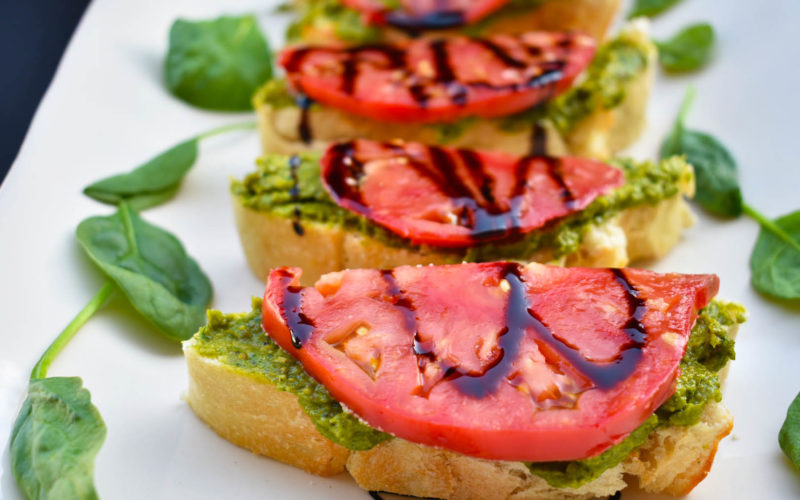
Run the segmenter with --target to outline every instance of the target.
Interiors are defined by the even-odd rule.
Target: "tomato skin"
[[[503,153],[429,146],[418,143],[398,141],[387,143],[358,139],[354,141],[330,144],[320,162],[323,183],[334,201],[342,207],[365,217],[415,244],[425,244],[440,247],[463,247],[525,234],[559,218],[581,211],[599,196],[623,185],[625,180],[621,170],[595,160],[572,157],[519,157]]]
[[[368,24],[398,24],[398,18],[404,20],[399,27],[418,29],[432,29],[454,27],[473,23],[506,5],[511,0],[450,0],[443,2],[439,0],[402,0],[400,9],[388,10],[385,4],[378,0],[341,0],[341,3],[362,13],[363,23]]]
[[[592,59],[596,50],[596,42],[586,35],[566,33],[531,32],[515,36],[497,35],[484,39],[458,37],[430,40],[421,39],[393,44],[377,44],[354,47],[291,47],[284,50],[278,60],[294,90],[322,103],[356,115],[381,121],[411,123],[446,123],[472,116],[489,118],[505,116],[531,108],[565,91]]]
[[[496,460],[559,461],[580,459],[595,455],[625,438],[671,395],[697,310],[705,306],[718,289],[717,276],[665,274],[633,269],[618,272],[633,288],[646,311],[640,320],[648,335],[633,369],[611,387],[602,388],[577,365],[564,361],[565,346],[577,346],[585,363],[614,367],[620,353],[631,351],[625,327],[630,325],[629,298],[612,270],[551,267],[537,264],[484,263],[446,266],[400,267],[391,271],[349,270],[323,276],[314,287],[298,288],[299,268],[279,268],[270,273],[264,303],[264,328],[279,345],[301,361],[307,371],[337,399],[373,427],[416,443],[444,448],[471,456]],[[528,307],[559,340],[555,345],[527,326],[516,348],[507,342],[519,316],[512,306],[514,294],[522,290]],[[314,324],[314,330],[299,348],[292,344],[291,315],[301,310]],[[484,372],[483,377],[502,366],[502,377],[478,398],[468,384],[483,383],[480,377],[460,374]],[[456,366],[449,376],[428,367]],[[424,391],[419,390],[431,374],[434,382]],[[287,305],[301,303],[300,309],[287,313]],[[408,329],[410,318],[416,322],[417,334]],[[426,359],[425,352],[436,352],[434,357]],[[509,332],[497,335],[505,324]]]

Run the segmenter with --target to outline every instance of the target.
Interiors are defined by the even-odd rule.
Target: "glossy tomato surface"
[[[554,220],[582,210],[599,196],[624,184],[624,175],[621,170],[595,160],[571,157],[520,157],[498,152],[486,152],[430,146],[408,142],[381,143],[367,140],[331,144],[321,159],[321,171],[323,182],[332,198],[341,206],[365,217],[413,243],[445,247],[461,247],[523,234],[537,229]]]
[[[450,28],[472,23],[505,6],[511,0],[401,0],[396,8],[387,8],[387,3],[380,0],[341,0],[343,4],[362,13],[362,18],[366,23],[385,24],[393,25],[399,28],[415,31],[420,30]]]
[[[294,90],[322,103],[353,114],[382,121],[427,123],[448,122],[471,116],[488,118],[508,115],[528,109],[566,90],[578,74],[589,64],[596,50],[596,42],[586,35],[549,32],[530,32],[516,36],[498,35],[483,39],[460,37],[441,39],[420,39],[394,44],[377,44],[352,47],[297,47],[285,49],[279,59]]]
[[[335,397],[370,425],[410,441],[487,459],[542,461],[582,459],[599,453],[623,439],[670,396],[697,312],[718,290],[717,276],[661,274],[643,270],[588,269],[496,262],[442,266],[399,267],[393,270],[350,270],[324,275],[314,287],[298,287],[299,268],[273,269],[267,284],[263,313],[264,329]]]

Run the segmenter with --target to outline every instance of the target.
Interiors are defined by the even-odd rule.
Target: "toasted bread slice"
[[[424,36],[446,36],[465,31],[478,33],[484,35],[501,33],[506,34],[516,34],[532,30],[561,31],[576,31],[586,33],[599,40],[603,39],[621,3],[621,0],[545,0],[536,5],[525,7],[507,7],[472,26],[463,27],[459,29],[438,30],[414,34]],[[355,39],[338,29],[334,18],[324,16],[325,8],[314,10],[314,4],[319,4],[321,0],[296,0],[292,3],[301,16],[301,20],[292,31],[296,41],[314,44],[320,44],[386,41],[393,41],[409,37],[408,33],[388,26],[382,26],[378,29],[371,30],[367,39]],[[332,0],[322,0],[335,9]],[[342,6],[337,8],[345,11],[346,7]]]
[[[517,155],[530,154],[536,142],[538,153],[543,148],[547,154],[607,158],[629,145],[641,134],[646,122],[646,106],[652,84],[657,51],[647,35],[647,22],[638,20],[624,28],[618,40],[624,40],[641,48],[648,62],[639,72],[625,80],[620,91],[621,100],[598,98],[592,111],[571,125],[558,127],[552,122],[558,117],[547,117],[519,121],[512,127],[504,119],[486,120],[469,120],[457,126],[457,133],[444,133],[441,126],[380,122],[353,115],[328,106],[314,104],[305,110],[294,104],[288,96],[276,90],[276,83],[268,83],[254,97],[264,153],[294,154],[311,150],[323,150],[330,142],[358,138],[387,141],[399,138],[407,141],[431,144],[445,143],[449,146],[504,151]],[[310,137],[306,143],[301,138],[306,130],[310,132]],[[569,2],[558,0],[548,3],[565,4]],[[607,64],[617,64],[619,61],[609,60]]]
[[[577,488],[554,488],[546,480],[534,474],[521,462],[483,460],[394,438],[365,451],[351,451],[326,439],[302,410],[295,394],[278,390],[263,377],[251,374],[213,358],[200,355],[195,349],[195,339],[183,343],[190,379],[187,401],[198,416],[220,435],[240,446],[318,475],[333,475],[347,470],[362,488],[425,497],[452,499],[585,499],[610,496],[625,487],[627,478],[649,492],[685,495],[708,474],[720,440],[730,433],[733,423],[732,417],[722,404],[712,401],[706,404],[698,423],[690,426],[661,426],[651,433],[644,444],[619,464],[605,471],[596,479]],[[735,336],[738,325],[728,327],[729,336]]]
[[[265,281],[269,269],[284,265],[300,267],[304,270],[301,280],[303,284],[313,284],[322,274],[348,268],[391,268],[401,265],[454,263],[463,260],[463,254],[439,251],[424,247],[413,249],[392,247],[375,238],[334,225],[310,221],[302,223],[302,234],[296,230],[295,220],[268,212],[261,212],[244,206],[234,197],[233,206],[236,223],[247,262],[256,276]],[[590,226],[577,251],[559,259],[554,259],[551,249],[544,248],[526,257],[526,261],[553,262],[572,266],[595,267],[624,267],[633,261],[659,258],[666,254],[679,240],[683,230],[694,224],[694,218],[684,196],[693,194],[693,181],[681,186],[682,192],[655,205],[644,205],[626,210],[600,225]]]

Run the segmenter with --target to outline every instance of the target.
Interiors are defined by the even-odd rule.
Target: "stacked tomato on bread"
[[[289,38],[318,43],[359,43],[398,39],[410,36],[454,35],[463,32],[486,34],[514,34],[533,29],[560,31],[582,31],[601,39],[620,4],[619,0],[405,0],[389,2],[382,0],[295,0],[293,4],[299,18],[290,29]]]
[[[331,144],[321,157],[313,154],[294,156],[269,155],[260,161],[256,171],[232,184],[235,217],[245,255],[256,276],[265,280],[270,268],[286,265],[304,268],[304,280],[308,285],[327,272],[356,267],[388,268],[406,264],[437,264],[505,259],[591,267],[622,267],[635,260],[659,258],[673,247],[693,220],[684,197],[693,194],[693,169],[679,157],[657,162],[616,161],[612,164],[578,157],[516,156],[505,153],[435,146],[403,141],[380,142],[359,139]]]
[[[628,145],[640,132],[652,77],[652,62],[656,52],[641,24],[627,26],[616,39],[600,46],[588,35],[570,32],[528,31],[513,35],[500,34],[482,37],[450,36],[344,46],[298,45],[284,49],[278,59],[287,77],[269,82],[254,96],[265,152],[289,154],[326,147],[330,141],[363,138],[384,141],[395,139],[504,151],[516,154],[567,154],[603,158]]]
[[[400,267],[390,270],[353,269],[325,275],[312,287],[299,286],[300,269],[279,267],[271,272],[264,298],[249,315],[210,315],[210,323],[185,346],[192,381],[188,399],[194,410],[220,434],[249,449],[322,475],[346,469],[366,489],[437,498],[508,498],[512,492],[525,498],[565,498],[609,495],[625,487],[624,474],[633,474],[647,491],[687,494],[708,472],[719,440],[729,433],[733,421],[719,402],[719,371],[732,356],[733,333],[743,319],[741,307],[712,301],[720,283],[715,275],[660,274],[645,270],[569,268],[506,262],[441,266]],[[698,387],[698,380],[710,384],[704,398],[684,386]],[[305,376],[303,385],[286,388],[286,381]],[[258,403],[244,396],[259,394]]]

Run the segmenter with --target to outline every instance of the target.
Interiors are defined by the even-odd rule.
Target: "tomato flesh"
[[[343,4],[362,13],[363,20],[368,24],[390,24],[402,29],[417,30],[450,28],[473,23],[505,6],[511,0],[402,0],[398,9],[388,9],[385,2],[378,0],[340,0]]]
[[[581,211],[599,196],[625,184],[623,171],[598,161],[573,157],[518,157],[500,152],[486,152],[430,146],[411,142],[383,143],[361,139],[330,145],[321,159],[321,173],[324,185],[337,204],[367,218],[415,244],[426,244],[442,247],[461,247],[521,235],[542,227],[553,220]]]
[[[426,123],[451,122],[470,116],[489,118],[509,115],[528,109],[567,90],[575,78],[590,62],[596,50],[596,43],[586,35],[566,33],[531,32],[515,36],[499,35],[483,39],[460,37],[430,40],[421,39],[393,44],[377,44],[352,47],[297,47],[285,49],[281,54],[280,61],[294,90],[322,103],[353,114],[381,121]]]
[[[698,310],[707,304],[719,288],[716,275],[661,274],[643,270],[588,269],[495,262],[444,266],[399,267],[393,270],[348,270],[323,276],[313,287],[298,287],[299,268],[278,268],[271,271],[265,294],[263,317],[264,329],[340,402],[373,427],[416,443],[441,447],[475,457],[499,460],[552,461],[583,459],[600,453],[626,437],[672,394],[679,367]]]

